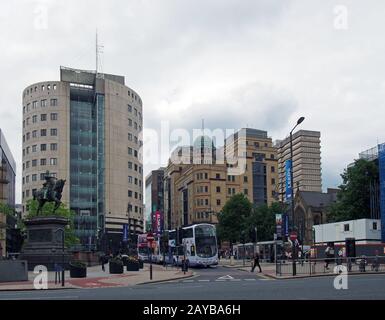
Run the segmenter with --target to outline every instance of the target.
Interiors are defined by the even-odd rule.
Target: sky
[[[237,129],[248,126],[267,131],[272,140],[285,138],[301,115],[306,118],[300,128],[321,131],[321,147],[323,188],[336,187],[341,183],[340,175],[345,167],[358,157],[358,153],[385,141],[385,132],[381,123],[385,117],[385,44],[383,40],[385,1],[325,0],[321,1],[307,0],[118,0],[103,1],[87,0],[23,0],[13,1],[7,0],[1,2],[0,19],[1,58],[0,69],[0,124],[17,164],[17,202],[21,202],[22,134],[22,92],[27,86],[40,81],[59,80],[59,67],[63,66],[91,70],[95,70],[95,34],[98,29],[100,44],[105,47],[101,56],[102,72],[124,75],[128,86],[134,89],[143,99],[144,130],[160,130],[161,124],[167,122],[171,129],[182,128],[190,131],[201,126],[201,118],[205,120],[205,128]],[[145,174],[163,164],[153,162],[144,166]],[[159,148],[165,160],[171,150]]]

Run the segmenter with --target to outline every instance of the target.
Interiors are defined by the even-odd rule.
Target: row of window
[[[138,158],[138,151],[130,147],[128,147],[128,155],[134,155],[134,157]]]
[[[137,192],[133,192],[132,190],[128,190],[128,197],[130,198],[134,197],[136,199],[142,200],[142,194]]]
[[[32,118],[30,117],[26,118],[26,120],[23,120],[23,129],[31,123],[36,123],[38,122],[38,115],[33,115]],[[52,121],[54,121],[58,120],[58,113],[51,113],[50,116],[50,120]],[[48,120],[47,114],[40,114],[40,121],[43,122],[47,121],[47,118]],[[31,120],[33,121],[31,122],[30,120]]]
[[[40,162],[37,160],[39,159],[34,159],[30,161],[25,161],[27,162],[23,163],[23,171],[31,166],[31,167],[35,167],[38,166],[38,162],[41,164],[39,165],[42,166],[46,166],[47,164],[48,163],[46,158],[44,158],[40,159]],[[58,159],[56,158],[50,158],[49,161],[49,165],[56,166],[58,163]]]
[[[134,115],[135,117],[139,117],[140,121],[142,121],[142,115],[140,111],[138,112],[137,108],[134,108]],[[128,112],[131,113],[133,112],[133,107],[130,105],[128,105]]]
[[[133,162],[128,162],[128,168],[129,170],[133,170],[137,172],[142,173],[142,167],[136,164],[131,163]]]
[[[128,141],[134,141],[135,144],[138,144],[138,142],[140,147],[141,147],[143,143],[141,140],[139,140],[137,136],[134,136],[130,133],[128,133]]]
[[[130,127],[134,127],[135,130],[139,130],[140,132],[142,130],[142,126],[136,122],[134,121],[133,123],[132,119],[128,118],[128,126]]]
[[[139,101],[140,106],[142,106],[142,102],[141,98],[129,90],[128,91],[128,96],[133,98],[135,101]]]
[[[32,137],[33,138],[37,138],[38,136],[38,130],[35,130],[30,133],[31,132],[27,132],[24,136],[23,134],[23,143],[27,141]],[[56,128],[53,128],[49,129],[50,136],[58,136],[58,129]],[[40,132],[40,137],[46,137],[48,132],[47,129],[41,129]]]
[[[137,206],[134,207],[135,212],[136,214],[139,210],[140,215],[142,212],[142,208],[141,208]],[[130,203],[128,206],[128,210],[131,212],[133,209],[133,207]]]
[[[28,184],[30,182],[30,178],[31,176],[31,181],[33,182],[38,181],[38,174],[33,174],[31,175],[26,175],[26,176],[22,178],[22,184],[25,185],[23,184]],[[46,173],[40,173],[40,180],[45,180]],[[56,177],[56,172],[55,175]]]
[[[31,103],[29,103],[25,106],[23,108],[23,114],[27,113],[32,110],[36,110],[39,104],[38,101],[33,101],[32,104],[32,109],[31,107]],[[54,98],[49,100],[49,105],[52,107],[58,106],[58,99]],[[40,107],[44,108],[48,106],[48,101],[47,99],[43,99],[41,100],[40,101]]]
[[[128,182],[129,184],[133,184],[134,183],[136,185],[140,184],[139,185],[139,187],[142,187],[142,180],[141,180],[137,178],[131,177],[133,176],[128,176]]]
[[[208,193],[209,191],[209,187],[207,186],[198,186],[197,189],[197,193]],[[221,192],[221,188],[220,186],[216,186],[216,192],[219,193]]]
[[[197,199],[197,206],[209,206],[209,199]],[[221,200],[219,199],[216,200],[216,205],[219,206],[221,205]]]
[[[23,96],[25,97],[25,95],[31,94],[38,91],[38,86],[35,86],[30,88],[25,91]],[[51,90],[51,84],[46,84],[48,85],[41,85],[41,91]],[[55,84],[53,84],[52,87],[53,90],[57,90],[57,85]]]
[[[58,144],[56,143],[52,143],[48,144],[40,144],[40,152],[45,151],[47,151],[48,145],[49,147],[50,151],[57,151],[58,149]],[[32,153],[38,152],[38,145],[32,145],[34,146],[29,146],[24,149],[23,150],[23,157],[29,154],[30,154],[30,150]]]

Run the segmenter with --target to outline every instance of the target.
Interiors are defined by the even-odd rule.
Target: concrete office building
[[[275,199],[275,193],[277,178],[277,163],[276,150],[272,145],[272,140],[267,135],[266,131],[247,128],[239,131],[225,140],[225,146],[220,148],[218,152],[211,138],[206,136],[199,137],[192,146],[179,147],[172,154],[164,176],[164,202],[166,226],[172,229],[184,225],[207,222],[212,223],[218,223],[218,215],[229,198],[238,193],[244,193],[254,205],[271,204]],[[237,167],[241,167],[240,172],[231,172]],[[177,162],[178,156],[181,161]]]
[[[321,165],[320,136],[320,132],[316,131],[300,130],[293,134],[293,181],[294,193],[298,190],[303,191],[309,191],[322,192]],[[286,187],[286,168],[285,170],[286,161],[290,159],[290,137],[289,137],[281,141],[277,141],[275,145],[278,149],[278,157],[279,191],[280,199],[284,201],[285,199]]]
[[[16,167],[16,163],[5,139],[5,136],[0,128],[0,203],[5,204],[15,209],[15,187]],[[7,242],[7,227],[8,223],[6,215],[0,211],[0,256],[6,256]]]
[[[123,225],[129,223],[131,232],[143,232],[143,202],[142,189],[143,173],[140,149],[142,142],[139,137],[142,127],[142,100],[136,92],[125,85],[125,77],[60,67],[60,81],[46,81],[30,85],[23,92],[23,163],[22,190],[23,214],[27,211],[26,202],[33,197],[33,191],[41,188],[46,172],[61,179],[66,179],[62,201],[76,213],[75,230],[82,243],[81,249],[95,249],[98,242],[114,249],[121,243]]]
[[[246,157],[245,165],[241,174],[237,175],[227,175],[227,196],[228,198],[237,193],[242,193],[246,195],[250,201],[256,206],[264,204],[270,205],[272,202],[276,201],[277,193],[278,172],[277,167],[277,150],[274,146],[271,138],[266,131],[249,128],[244,128],[239,131],[227,139],[225,144],[226,152],[226,163],[229,168],[243,166],[242,161],[235,164],[230,164],[230,158],[234,157],[237,158]]]

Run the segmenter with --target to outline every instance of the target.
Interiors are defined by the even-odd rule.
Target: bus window
[[[191,247],[191,256],[195,256],[195,247],[193,244]]]

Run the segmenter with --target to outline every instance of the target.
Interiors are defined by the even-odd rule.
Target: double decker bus
[[[218,264],[218,249],[217,244],[216,229],[214,225],[202,223],[204,224],[196,224],[182,228],[182,245],[177,247],[176,243],[177,235],[175,230],[168,231],[168,243],[172,253],[173,259],[175,264],[181,264],[184,257],[185,256],[189,266],[196,267],[206,267]],[[165,260],[169,263],[171,262]]]

